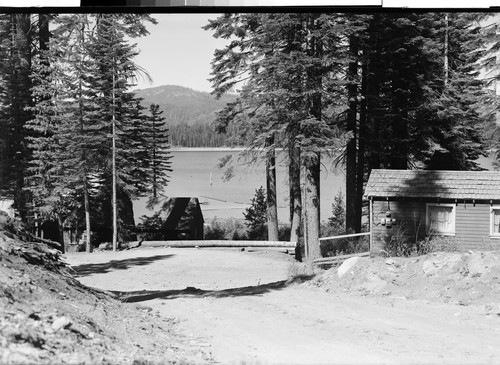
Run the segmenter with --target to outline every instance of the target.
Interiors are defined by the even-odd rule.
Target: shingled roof
[[[468,200],[500,200],[500,172],[488,171],[448,171],[442,170],[438,171],[424,170],[402,170],[372,169],[365,191],[365,196],[369,197],[398,198],[430,198]]]

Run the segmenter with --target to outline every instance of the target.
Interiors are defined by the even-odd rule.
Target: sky
[[[208,20],[217,18],[220,14],[199,12],[201,13],[152,13],[153,17],[157,19],[158,24],[146,23],[150,34],[144,37],[133,39],[132,42],[136,43],[140,52],[135,61],[138,65],[147,70],[152,79],[152,84],[144,77],[139,76],[137,86],[133,89],[140,89],[166,85],[178,85],[200,91],[211,92],[211,84],[208,80],[211,72],[211,63],[215,49],[224,47],[230,41],[223,39],[214,39],[212,31],[203,31],[202,26],[208,24]],[[424,1],[432,0],[406,0],[420,4]],[[474,0],[480,3],[486,1],[495,1],[500,2],[500,0]],[[471,0],[457,0],[461,2]],[[398,0],[384,0],[388,1],[400,1]]]
[[[148,23],[147,28],[150,34],[144,37],[133,39],[132,43],[137,43],[137,47],[140,53],[135,59],[136,63],[147,71],[153,80],[151,84],[146,78],[139,76],[136,89],[141,89],[164,85],[176,85],[188,87],[195,90],[211,92],[211,84],[208,80],[211,72],[211,63],[215,49],[224,47],[228,42],[227,40],[215,39],[212,31],[206,31],[200,28],[208,23],[208,19],[216,19],[220,14],[206,13],[177,14],[151,14],[159,23],[155,25]]]

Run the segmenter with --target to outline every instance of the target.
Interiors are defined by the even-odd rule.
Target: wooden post
[[[373,244],[373,199],[371,196],[369,199],[369,227],[371,234],[370,233],[369,244],[369,251],[371,255]]]

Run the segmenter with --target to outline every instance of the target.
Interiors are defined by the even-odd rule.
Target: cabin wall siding
[[[427,230],[426,223],[426,202],[398,201],[373,201],[372,224],[371,223],[372,241],[371,252],[376,255],[381,253],[385,248],[385,243],[399,231],[403,231],[414,243],[425,238]],[[500,238],[490,238],[490,213],[491,209],[489,204],[468,204],[460,203],[455,206],[455,235],[449,237],[454,240],[459,251],[476,250],[495,250],[500,249]],[[381,225],[380,219],[385,217],[385,212],[390,209],[393,213],[393,218],[396,218],[397,224],[391,228]]]
[[[426,207],[424,203],[407,201],[401,202],[373,201],[373,223],[371,227],[372,237],[372,243],[371,252],[377,254],[386,249],[385,242],[391,239],[391,236],[395,235],[398,231],[402,231],[415,242],[424,238],[426,229],[425,224]],[[390,229],[380,223],[381,219],[386,217],[386,213],[389,209],[393,213],[393,217],[398,221]]]
[[[489,204],[465,204],[461,203],[456,208],[456,224],[455,228],[457,244],[461,251],[472,250],[492,250],[500,248],[500,238],[490,238],[490,216],[491,208]]]

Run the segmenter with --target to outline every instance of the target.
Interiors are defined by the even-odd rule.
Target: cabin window
[[[433,234],[448,235],[455,235],[455,204],[427,204],[427,224],[428,232]]]
[[[493,206],[491,209],[491,213],[490,226],[491,236],[499,237],[500,239],[500,206]]]

